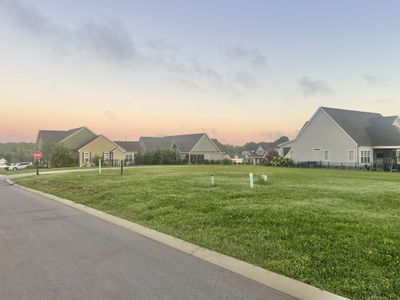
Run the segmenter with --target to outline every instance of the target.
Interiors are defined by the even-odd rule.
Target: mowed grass
[[[289,169],[248,166],[161,166],[126,170],[125,176],[120,176],[118,170],[106,170],[103,174],[85,173],[50,175],[17,179],[18,183],[76,201],[208,248],[260,266],[332,292],[354,299],[400,299],[400,174],[335,170]],[[248,172],[255,173],[255,186],[253,190],[248,189]],[[268,174],[268,183],[263,185],[259,179],[261,174]],[[216,187],[210,187],[210,174],[215,174]]]

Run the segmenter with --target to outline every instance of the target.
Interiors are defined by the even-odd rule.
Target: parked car
[[[27,168],[27,167],[32,165],[32,162],[20,162],[22,163],[18,163],[12,164],[5,169],[7,170],[19,170]]]

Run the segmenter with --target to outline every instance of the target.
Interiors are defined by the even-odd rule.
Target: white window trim
[[[328,149],[324,149],[322,153],[323,155],[323,161],[329,162],[330,160],[330,150]],[[325,159],[325,152],[328,152],[328,159]]]
[[[84,152],[83,158],[83,162],[86,163],[90,163],[90,152]]]
[[[371,151],[370,149],[366,149],[364,150],[360,150],[360,163],[365,164],[370,164],[372,160],[371,157]],[[363,161],[363,157],[366,160],[367,157],[369,161]],[[368,153],[368,155],[365,154]]]
[[[349,149],[348,152],[348,157],[347,157],[349,162],[355,162],[356,160],[356,150],[354,149]],[[350,158],[350,152],[353,152],[353,158],[351,161]]]
[[[103,152],[103,157],[104,161],[109,161],[110,159],[110,152]],[[106,159],[106,155],[107,153],[107,157]]]

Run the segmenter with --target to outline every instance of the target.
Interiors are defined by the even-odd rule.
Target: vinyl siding
[[[85,128],[84,128],[79,131],[67,138],[66,138],[64,142],[60,143],[65,147],[69,149],[76,150],[78,149],[93,139],[96,135],[89,130]]]
[[[208,155],[208,159],[211,160],[222,160],[225,158],[225,154],[221,152],[218,150],[207,136],[208,135],[205,135],[201,137],[199,141],[194,147],[190,153],[191,154],[195,155],[197,154],[201,154]]]
[[[349,161],[348,151],[353,149],[356,156],[355,160],[357,160],[357,144],[324,112],[320,108],[296,139],[296,140],[291,143],[292,148],[289,156],[296,162],[318,161],[328,162],[333,165],[336,164],[352,165],[356,161]],[[325,150],[329,151],[329,160],[324,160],[324,152]]]
[[[82,158],[83,157],[82,153],[87,152],[91,154],[92,159],[97,156],[102,157],[104,152],[109,152],[113,151],[116,147],[116,145],[109,141],[109,140],[102,136],[100,136],[100,137],[79,150],[80,163],[80,167],[84,165]],[[121,150],[117,151],[114,151],[114,157],[112,158],[120,160],[123,156]]]

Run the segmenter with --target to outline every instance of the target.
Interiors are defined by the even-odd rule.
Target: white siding
[[[308,124],[291,144],[292,147],[291,152],[288,156],[297,162],[317,161],[318,162],[322,161],[328,164],[328,161],[324,161],[324,151],[329,151],[329,164],[334,165],[339,164],[350,165],[354,165],[355,162],[349,162],[348,150],[354,150],[354,153],[357,153],[357,144],[320,108],[314,115]]]
[[[358,154],[358,161],[362,166],[366,165],[370,165],[373,161],[373,147],[363,146],[361,147],[359,147]],[[362,158],[361,151],[369,151],[370,161],[370,163],[366,163],[362,162]]]
[[[214,145],[207,135],[203,135],[198,142],[194,147],[190,153],[194,155],[196,154],[200,154],[208,155],[207,159],[212,160],[222,160],[225,158],[225,154],[219,151]]]

